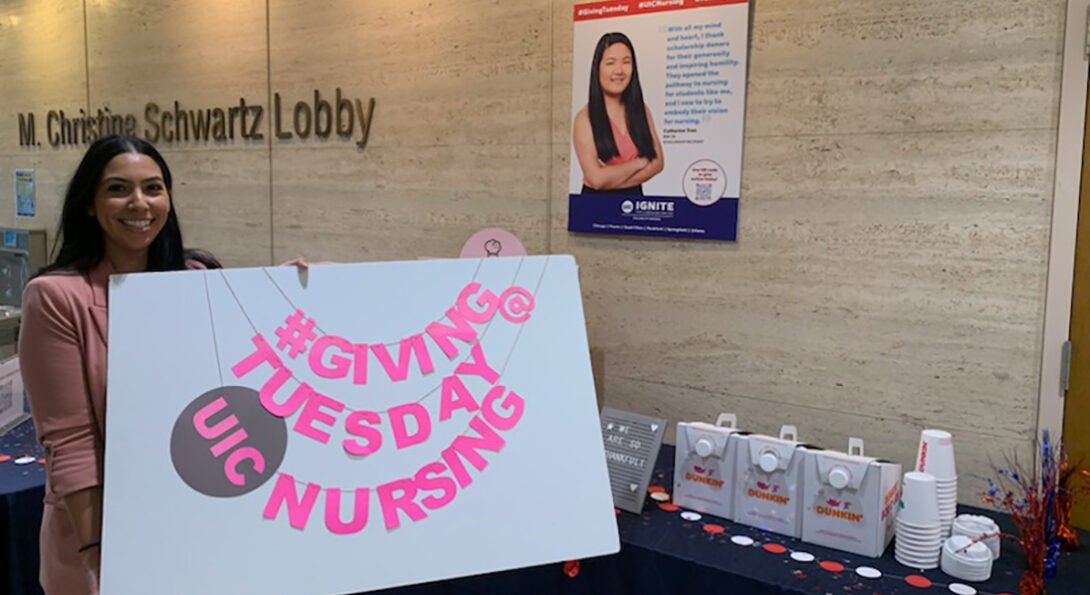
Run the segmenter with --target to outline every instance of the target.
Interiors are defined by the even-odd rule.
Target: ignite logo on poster
[[[789,503],[791,498],[778,493],[780,489],[780,485],[771,485],[757,480],[756,485],[756,489],[752,488],[748,488],[746,493],[748,497],[765,500],[781,505],[785,505]]]
[[[623,214],[636,220],[659,220],[674,217],[675,202],[668,200],[649,200],[641,199],[639,200],[625,200],[621,203],[620,207]]]
[[[720,488],[724,486],[724,481],[720,479],[712,477],[716,468],[705,468],[694,464],[692,471],[687,471],[684,475],[684,479],[691,482],[707,485],[716,488]]]
[[[517,427],[527,403],[516,391],[499,383],[500,375],[487,358],[474,325],[492,324],[497,315],[517,326],[529,320],[535,302],[530,291],[514,285],[497,295],[474,282],[466,285],[445,315],[446,322],[433,321],[421,331],[399,340],[395,357],[384,343],[356,343],[334,334],[318,334],[316,321],[298,308],[275,331],[275,348],[260,331],[251,336],[253,350],[230,368],[236,378],[259,381],[260,390],[237,386],[214,389],[193,400],[177,419],[171,439],[171,454],[176,472],[193,490],[211,497],[235,497],[252,491],[277,476],[261,514],[270,521],[285,518],[294,529],[305,529],[323,491],[325,528],[333,534],[354,534],[367,527],[373,491],[386,530],[397,529],[405,518],[416,523],[448,505],[475,480],[468,466],[482,473],[489,464],[480,451],[500,452],[506,443],[504,434]],[[297,416],[291,428],[293,438],[329,444],[335,427],[342,427],[347,437],[338,442],[346,457],[372,456],[383,448],[405,449],[428,442],[434,424],[450,420],[459,409],[473,415],[466,430],[439,452],[436,460],[384,484],[352,488],[351,494],[278,470],[289,442],[287,417]],[[349,408],[345,402],[319,392],[295,375],[281,357],[281,352],[293,360],[304,355],[311,372],[320,377],[365,385],[376,371],[393,382],[406,381],[412,368],[427,376],[436,369],[426,339],[444,356],[452,361],[468,348],[468,356],[441,380],[437,418],[419,401],[404,402],[383,412]],[[491,387],[475,395],[465,383],[469,379],[482,379]],[[352,498],[350,519],[343,519],[341,497]],[[293,391],[283,388],[290,378],[297,382]]]

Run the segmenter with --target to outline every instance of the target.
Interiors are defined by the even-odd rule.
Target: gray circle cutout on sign
[[[257,489],[277,472],[286,451],[287,429],[285,420],[268,412],[261,404],[258,392],[247,387],[232,386],[213,389],[194,399],[179,416],[174,426],[170,442],[171,457],[175,470],[184,482],[199,493],[214,497],[236,497]]]

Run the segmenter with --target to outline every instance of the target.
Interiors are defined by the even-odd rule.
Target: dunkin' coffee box
[[[863,456],[863,440],[853,438],[849,442],[849,453],[826,451],[810,451],[806,453],[802,496],[805,503],[802,539],[807,542],[871,557],[880,557],[892,539],[900,491],[901,465]]]
[[[802,514],[802,480],[805,454],[809,449],[798,442],[795,426],[782,426],[779,438],[756,434],[737,437],[734,499],[732,521],[797,538],[801,536]]]
[[[704,422],[678,422],[676,433],[673,502],[679,506],[728,519],[731,519],[733,498],[736,439],[738,434],[736,415],[723,413],[714,425]]]

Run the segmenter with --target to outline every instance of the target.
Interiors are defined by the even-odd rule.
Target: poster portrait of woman
[[[663,150],[655,130],[652,113],[644,101],[640,82],[635,49],[629,37],[619,31],[603,34],[597,43],[592,59],[587,104],[574,116],[573,141],[576,156],[583,175],[582,194],[608,193],[615,194],[643,195],[642,184],[663,170],[664,164]]]

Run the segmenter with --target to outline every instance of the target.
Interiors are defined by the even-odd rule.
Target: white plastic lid
[[[767,473],[770,473],[777,469],[779,465],[779,456],[773,451],[769,450],[761,454],[759,458],[759,464],[761,469]]]
[[[829,472],[828,479],[830,485],[837,489],[842,489],[850,483],[851,479],[851,474],[849,470],[841,466],[836,466]]]
[[[694,446],[695,452],[701,457],[708,457],[714,452],[714,445],[712,441],[705,437],[702,438],[698,439]]]

